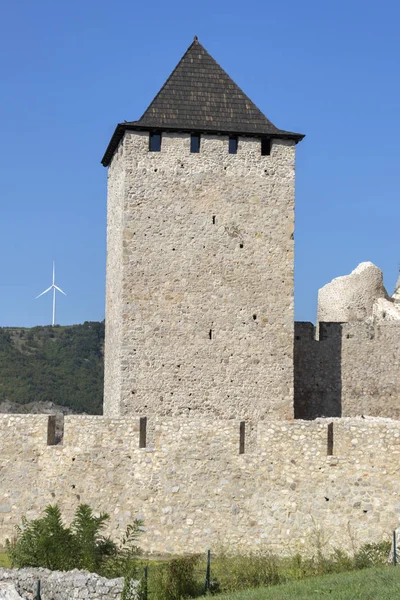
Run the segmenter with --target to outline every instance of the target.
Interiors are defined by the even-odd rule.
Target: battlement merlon
[[[59,460],[70,460],[69,456],[97,457],[98,466],[101,465],[100,455],[106,465],[113,456],[130,456],[133,461],[139,460],[139,456],[151,452],[178,463],[182,460],[214,460],[221,455],[233,460],[240,455],[246,461],[246,455],[264,457],[268,460],[289,461],[293,459],[303,464],[316,459],[324,461],[326,456],[335,455],[345,462],[369,450],[398,452],[400,447],[400,422],[392,419],[374,418],[329,418],[310,421],[272,421],[255,424],[232,419],[227,420],[174,418],[108,418],[100,416],[73,415],[64,417],[64,433],[62,441],[55,443],[47,436],[53,417],[45,415],[0,415],[0,453],[17,461],[19,456],[28,462],[55,453]],[[250,446],[251,430],[255,427],[256,437]],[[152,434],[146,438],[146,429]],[[363,460],[369,460],[367,454]]]

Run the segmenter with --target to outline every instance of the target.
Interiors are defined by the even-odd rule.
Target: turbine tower
[[[53,260],[53,274],[52,285],[36,297],[36,299],[50,291],[53,290],[53,301],[52,320],[52,324],[53,328],[55,324],[56,308],[56,291],[58,291],[62,293],[62,294],[66,296],[66,293],[60,288],[55,284],[55,263]]]

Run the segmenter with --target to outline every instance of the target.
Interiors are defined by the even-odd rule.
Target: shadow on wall
[[[315,336],[315,328],[312,323],[304,322],[295,322],[294,349],[294,413],[296,419],[314,419],[318,417],[342,417],[342,323],[320,323],[319,330],[319,340]]]

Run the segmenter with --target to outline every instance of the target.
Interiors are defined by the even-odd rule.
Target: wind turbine
[[[53,290],[53,301],[52,322],[52,323],[53,328],[55,324],[56,306],[56,290],[60,292],[64,295],[66,296],[66,293],[58,287],[55,283],[55,262],[53,262],[53,274],[52,285],[40,294],[34,299],[36,299],[50,291]]]

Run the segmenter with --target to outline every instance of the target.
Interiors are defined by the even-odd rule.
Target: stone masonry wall
[[[120,600],[124,585],[124,578],[107,579],[96,574],[75,570],[68,572],[50,571],[46,569],[8,569],[0,568],[0,582],[9,582],[14,584],[20,596],[28,600],[37,600],[37,581],[41,581],[41,600],[47,600]]]
[[[244,453],[240,454],[240,422],[236,420],[165,418],[154,422],[154,437],[146,447],[139,448],[139,420],[131,417],[116,419],[88,416],[66,416],[63,445],[47,446],[47,417],[43,415],[0,415],[0,544],[13,535],[14,527],[24,514],[29,518],[40,517],[46,504],[58,502],[68,522],[80,502],[88,503],[99,511],[107,511],[111,514],[110,533],[115,537],[121,536],[127,524],[136,516],[144,519],[144,532],[140,545],[147,551],[164,553],[201,552],[224,545],[237,550],[268,549],[281,552],[312,552],[316,536],[325,541],[327,549],[339,546],[350,549],[364,542],[376,542],[389,537],[391,532],[398,524],[400,509],[400,422],[384,419],[321,419],[314,421],[267,421],[258,423],[255,443],[248,447],[246,430]]]
[[[122,373],[121,371],[120,356],[122,341],[122,324],[121,320],[122,308],[122,247],[120,236],[124,226],[124,219],[125,167],[122,142],[118,148],[108,171],[108,195],[107,218],[107,271],[109,275],[106,280],[106,312],[107,318],[105,322],[106,333],[105,338],[105,352],[104,395],[108,398],[107,410],[110,415],[119,415],[118,394],[113,390],[120,390]]]
[[[353,416],[360,415],[381,416],[400,419],[400,323],[374,323],[355,322],[353,323],[320,323],[319,341],[315,340],[314,327],[311,323],[295,323],[294,367],[295,371],[295,414],[297,418],[314,418],[320,416]]]
[[[260,140],[240,137],[237,155],[228,154],[228,136],[202,135],[200,153],[191,155],[189,134],[163,133],[161,152],[148,152],[148,132],[128,132],[112,161],[109,177],[109,226],[107,279],[105,416],[140,415],[190,415],[248,419],[283,418],[293,417],[293,254],[295,147],[292,141],[274,139],[270,156],[261,156]]]

